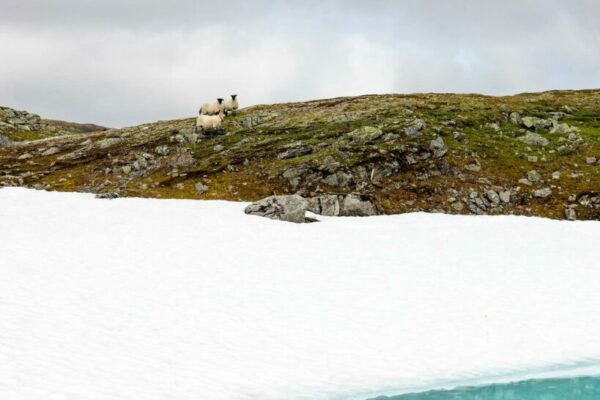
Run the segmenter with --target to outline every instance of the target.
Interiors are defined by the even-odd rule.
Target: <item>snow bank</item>
[[[323,399],[356,399],[493,380],[516,379],[534,374],[563,375],[572,367],[595,369],[600,363],[600,260],[597,247],[600,223],[570,223],[518,217],[465,217],[419,214],[367,218],[327,219],[315,224],[294,225],[245,215],[243,203],[133,199],[97,200],[88,195],[41,192],[4,188],[0,190],[0,397],[8,399]]]

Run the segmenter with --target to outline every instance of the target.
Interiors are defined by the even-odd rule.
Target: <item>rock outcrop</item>
[[[4,130],[27,131],[40,131],[44,126],[39,115],[24,111],[20,111],[5,107],[0,107],[0,131]]]
[[[371,216],[380,214],[380,210],[369,196],[354,194],[346,195],[322,195],[309,198],[309,205],[308,210],[316,214],[327,216]]]
[[[271,219],[297,223],[302,223],[306,221],[306,217],[305,214],[309,205],[308,201],[302,197],[297,195],[283,195],[281,196],[272,196],[248,205],[245,209],[245,213],[251,215],[259,216]]]

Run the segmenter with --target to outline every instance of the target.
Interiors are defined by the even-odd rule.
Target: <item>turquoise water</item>
[[[495,384],[478,387],[467,387],[448,390],[431,391],[417,394],[410,394],[388,397],[377,397],[376,400],[600,400],[600,377],[580,377],[574,378],[535,380],[505,384]]]

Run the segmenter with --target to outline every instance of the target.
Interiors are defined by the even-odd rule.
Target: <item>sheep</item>
[[[197,118],[195,131],[197,133],[201,131],[203,132],[220,129],[223,122],[225,118],[225,113],[221,110],[218,115],[211,116],[207,115],[199,115]]]
[[[237,98],[238,94],[233,94],[235,95],[231,95],[231,100],[228,100],[224,102],[223,106],[225,114],[227,115],[231,112],[234,116],[236,114],[239,107],[239,104],[236,98]]]
[[[222,110],[223,112],[223,100],[225,100],[221,98],[217,98],[217,103],[211,103],[213,104],[206,103],[201,106],[199,110],[199,114],[202,115],[218,115]]]

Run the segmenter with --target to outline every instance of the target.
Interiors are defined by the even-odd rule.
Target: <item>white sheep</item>
[[[196,133],[201,132],[199,131],[205,132],[207,131],[220,129],[223,122],[225,118],[225,113],[221,110],[218,115],[198,115],[196,123]]]
[[[217,98],[217,103],[206,103],[201,106],[199,110],[199,114],[202,115],[218,115],[222,110],[223,112],[223,100],[225,100],[221,98]]]
[[[225,113],[227,116],[230,112],[234,115],[236,114],[239,107],[239,104],[236,98],[237,98],[238,94],[233,94],[235,95],[231,95],[231,99],[224,102],[223,107]]]

